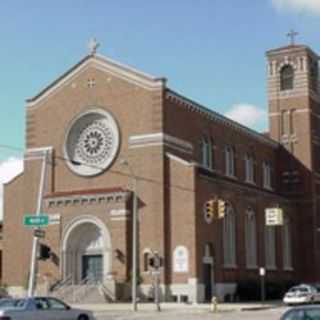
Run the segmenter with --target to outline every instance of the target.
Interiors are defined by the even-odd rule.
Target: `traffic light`
[[[217,215],[217,200],[213,199],[214,200],[209,200],[205,202],[204,211],[205,209],[205,219],[207,222],[211,222],[213,218]]]
[[[226,210],[226,202],[223,200],[219,199],[218,202],[218,218],[224,218]]]
[[[155,268],[155,260],[154,256],[150,257],[149,256],[149,261],[148,262],[150,263],[148,263],[151,268]]]
[[[148,261],[149,267],[150,267],[154,269],[159,269],[162,265],[162,260],[158,253],[154,253],[151,257],[150,256]]]
[[[51,256],[51,248],[48,246],[44,244],[40,244],[38,254],[38,259],[41,260],[46,260],[50,258]]]

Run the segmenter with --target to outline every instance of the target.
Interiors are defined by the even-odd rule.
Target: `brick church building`
[[[163,261],[160,271],[160,283],[162,299],[167,301],[182,300],[201,302],[216,294],[222,300],[234,295],[238,283],[246,281],[259,281],[259,267],[265,267],[267,281],[286,283],[293,281],[320,281],[320,260],[319,218],[320,212],[320,103],[318,73],[318,55],[307,46],[295,44],[266,52],[269,116],[269,133],[260,134],[225,117],[172,90],[165,79],[151,76],[97,54],[95,48],[88,55],[35,96],[27,100],[26,121],[26,149],[23,173],[5,186],[3,240],[3,281],[14,295],[23,293],[28,278],[32,241],[32,230],[22,225],[25,213],[35,213],[42,166],[46,160],[44,191],[41,210],[51,218],[44,238],[39,241],[51,247],[51,257],[45,261],[39,261],[37,282],[39,291],[43,283],[82,285],[89,274],[104,287],[110,299],[123,300],[130,298],[130,285],[132,261],[132,200],[135,193],[138,199],[138,246],[139,294],[143,300],[152,297],[152,277],[147,259],[156,251]],[[226,201],[226,213],[222,219],[211,219],[204,213],[204,203],[217,197]],[[282,208],[284,215],[282,225],[271,227],[265,224],[265,208]]]

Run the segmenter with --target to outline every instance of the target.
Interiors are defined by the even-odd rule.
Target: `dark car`
[[[302,307],[297,307],[290,309],[284,313],[280,319],[281,320],[320,320],[320,306],[300,306]]]

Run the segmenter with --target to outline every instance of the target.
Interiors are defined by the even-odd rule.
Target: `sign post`
[[[261,284],[261,302],[264,303],[265,301],[265,276],[266,272],[265,268],[261,267],[260,269],[259,267],[259,272]]]

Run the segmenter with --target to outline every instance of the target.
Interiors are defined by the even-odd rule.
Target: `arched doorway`
[[[102,282],[106,274],[110,273],[111,269],[111,241],[109,233],[105,225],[101,221],[94,217],[88,216],[77,218],[68,225],[64,233],[63,240],[63,247],[62,247],[64,263],[63,264],[63,271],[64,277],[72,277],[75,284],[80,283],[85,279],[88,279]]]

